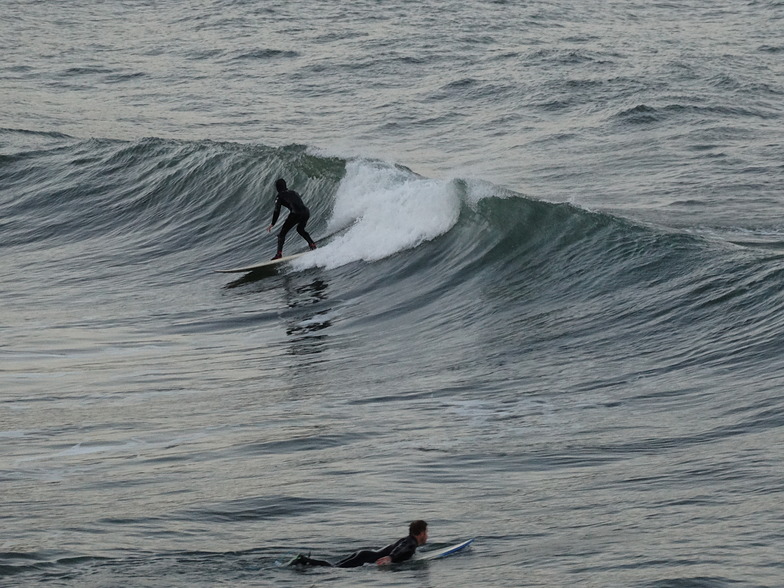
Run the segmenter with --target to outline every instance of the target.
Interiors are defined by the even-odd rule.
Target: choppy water
[[[0,309],[0,583],[8,585],[95,586],[312,586],[780,586],[784,581],[781,447],[784,440],[784,223],[780,217],[784,179],[784,2],[762,2],[315,2],[92,3],[6,2],[0,26]],[[331,559],[398,538],[413,518],[427,519],[433,546],[476,536],[472,550],[446,560],[377,569],[298,571],[276,565],[300,550]],[[312,211],[311,231],[321,247],[281,272],[238,279],[211,271],[270,258],[275,238],[266,233],[279,175],[303,194]],[[287,253],[305,244],[291,232]]]

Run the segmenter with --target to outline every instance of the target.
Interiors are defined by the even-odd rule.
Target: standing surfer
[[[268,232],[271,232],[279,217],[281,206],[286,207],[290,212],[283,225],[277,237],[277,253],[272,259],[281,259],[283,247],[287,233],[292,227],[296,226],[298,232],[308,243],[311,250],[316,249],[316,245],[305,228],[310,215],[309,209],[303,202],[299,194],[292,190],[288,189],[285,180],[281,178],[276,181],[275,185],[277,192],[277,196],[272,221],[268,228]]]

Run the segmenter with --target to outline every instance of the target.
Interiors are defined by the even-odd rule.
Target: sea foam
[[[332,268],[360,260],[375,261],[415,247],[447,232],[455,225],[460,213],[461,199],[454,182],[422,178],[410,171],[382,163],[357,160],[347,163],[346,173],[337,190],[331,217],[328,222],[327,233],[338,235],[324,244],[312,254],[293,263],[295,269],[317,266]]]

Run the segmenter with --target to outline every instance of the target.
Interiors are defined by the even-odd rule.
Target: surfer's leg
[[[348,568],[361,566],[365,564],[375,563],[379,559],[380,555],[376,551],[368,550],[363,550],[354,553],[335,564],[335,567]]]
[[[300,554],[287,565],[293,566],[297,565],[319,567],[332,567],[331,563],[324,560],[320,560],[312,558],[303,554]]]
[[[309,215],[306,215],[299,217],[299,221],[297,224],[297,231],[308,243],[311,249],[315,249],[316,245],[309,234],[305,229],[307,222],[309,219]]]
[[[290,214],[286,219],[278,235],[278,254],[282,254],[283,247],[287,233],[296,225],[299,219],[296,215]]]

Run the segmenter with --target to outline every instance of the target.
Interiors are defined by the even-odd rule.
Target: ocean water
[[[646,2],[613,0],[505,2],[316,1],[74,2],[7,0],[0,24],[0,580],[3,586],[530,586],[719,587],[784,585],[784,312],[784,1]],[[448,559],[350,570],[289,568],[279,565],[299,552],[335,560],[357,549],[379,547],[405,534],[408,522],[421,517],[430,523],[430,548],[474,537],[472,549]],[[268,232],[276,178],[283,176],[313,211],[308,227],[320,248],[278,271],[244,276],[212,272],[272,257],[276,237]],[[285,252],[304,250],[304,242],[292,231]]]

